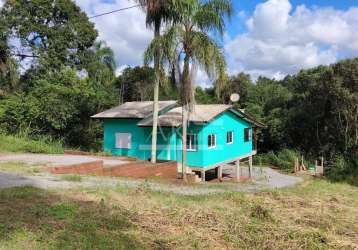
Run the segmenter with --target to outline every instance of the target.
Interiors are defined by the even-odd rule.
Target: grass
[[[61,180],[72,182],[80,182],[82,181],[82,177],[79,175],[61,175]]]
[[[54,141],[48,138],[41,138],[37,140],[32,140],[26,136],[12,135],[8,135],[0,134],[0,152],[6,152],[29,153],[35,153],[58,154],[63,154],[64,150],[63,146],[60,142]]]
[[[60,190],[48,191],[27,187],[0,190],[0,249],[165,249],[340,249],[353,249],[358,246],[358,188],[347,184],[332,183],[325,180],[308,178],[304,183],[295,188],[283,189],[257,193],[228,192],[216,195],[182,196],[169,193],[155,192],[143,187],[135,188],[121,187],[103,188],[83,188],[64,192]]]
[[[45,167],[40,165],[28,165],[22,162],[9,162],[5,163],[0,163],[0,171],[16,173],[18,174],[33,175],[43,172],[45,169]]]

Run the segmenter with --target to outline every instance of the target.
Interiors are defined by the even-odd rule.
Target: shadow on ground
[[[129,211],[121,207],[111,207],[110,209],[102,202],[87,201],[80,198],[77,199],[59,196],[53,192],[31,187],[19,187],[15,188],[0,189],[0,246],[4,249],[113,249],[135,249],[143,247],[137,238],[131,234],[135,228],[132,222],[135,218],[135,215]]]

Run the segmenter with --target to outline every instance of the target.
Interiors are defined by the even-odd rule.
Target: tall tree
[[[196,72],[197,67],[203,67],[207,74],[212,78],[216,78],[219,86],[226,81],[226,64],[223,54],[218,45],[207,33],[211,32],[222,35],[225,27],[225,16],[231,16],[232,8],[232,4],[230,0],[182,0],[174,4],[176,12],[179,13],[178,22],[169,27],[162,37],[155,38],[148,48],[145,54],[145,60],[147,63],[154,58],[159,50],[167,59],[172,66],[175,60],[176,64],[181,88],[181,102],[183,106],[182,133],[182,167],[183,177],[186,181],[186,153],[187,129],[188,117],[193,110],[194,106],[194,93],[193,78]],[[184,66],[180,67],[181,63]]]
[[[0,12],[1,19],[5,21],[7,29],[12,38],[19,39],[21,46],[13,49],[15,53],[26,51],[26,54],[31,54],[37,56],[35,62],[47,71],[51,69],[60,70],[62,65],[71,66],[76,66],[79,64],[84,51],[91,47],[97,37],[97,32],[94,27],[94,23],[89,22],[87,15],[71,0],[7,0]]]
[[[154,27],[154,39],[158,39],[160,36],[160,31],[162,24],[166,22],[171,21],[175,18],[175,13],[173,10],[172,5],[175,0],[135,0],[140,4],[141,4],[146,13],[146,24],[150,27]],[[157,140],[158,115],[159,107],[159,90],[161,75],[161,67],[160,62],[161,54],[160,56],[161,51],[158,47],[154,53],[154,67],[156,79],[155,78],[154,89],[153,112],[152,144],[151,153],[151,162],[154,163],[156,162]]]

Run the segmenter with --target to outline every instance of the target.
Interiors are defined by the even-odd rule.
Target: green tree
[[[219,88],[219,95],[222,103],[226,103],[226,104],[231,102],[230,99],[231,94],[236,93],[240,95],[239,107],[244,108],[244,104],[247,100],[250,89],[253,85],[253,84],[251,80],[250,75],[249,75],[242,72],[237,75],[233,76],[230,76],[227,83],[221,88]]]
[[[96,42],[92,47],[85,51],[81,61],[81,67],[87,72],[89,79],[98,85],[105,85],[107,86],[112,84],[115,79],[116,62],[115,61],[114,54],[111,48],[107,47],[104,42]]]
[[[149,67],[140,67],[138,66],[133,68],[129,67],[123,70],[122,74],[117,78],[115,84],[119,92],[121,102],[136,101],[147,101],[152,100],[153,96],[153,85],[155,81],[155,73],[153,68]]]
[[[35,0],[31,1],[25,0],[7,0],[0,11],[0,15],[7,28],[15,38],[20,39],[22,45],[26,50],[30,50],[32,54],[40,57],[36,60],[47,71],[51,69],[61,69],[62,65],[75,66],[80,63],[81,57],[86,50],[92,46],[97,36],[97,32],[94,28],[94,24],[89,21],[87,16],[72,0]]]
[[[195,73],[198,66],[203,67],[207,74],[213,78],[216,77],[219,87],[226,79],[226,63],[222,52],[217,44],[207,33],[212,32],[222,34],[225,26],[224,18],[231,15],[232,9],[231,1],[227,0],[210,0],[206,1],[194,0],[186,0],[176,4],[176,10],[179,15],[177,22],[167,29],[165,33],[162,37],[155,38],[148,48],[145,54],[145,64],[154,59],[157,51],[161,51],[161,54],[167,58],[170,67],[172,64],[179,65],[183,63],[182,69],[178,68],[179,78],[181,89],[181,102],[183,106],[182,137],[182,151],[183,173],[186,173],[186,141],[187,131],[188,113],[193,111],[194,99],[193,84],[192,77]],[[186,174],[183,174],[184,179],[186,180]]]

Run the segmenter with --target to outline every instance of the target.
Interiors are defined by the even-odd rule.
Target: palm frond
[[[193,19],[197,26],[203,31],[210,31],[219,32],[222,36],[225,26],[225,22],[224,17],[231,17],[232,11],[232,5],[231,0],[209,0],[200,6],[197,11],[193,17]]]

